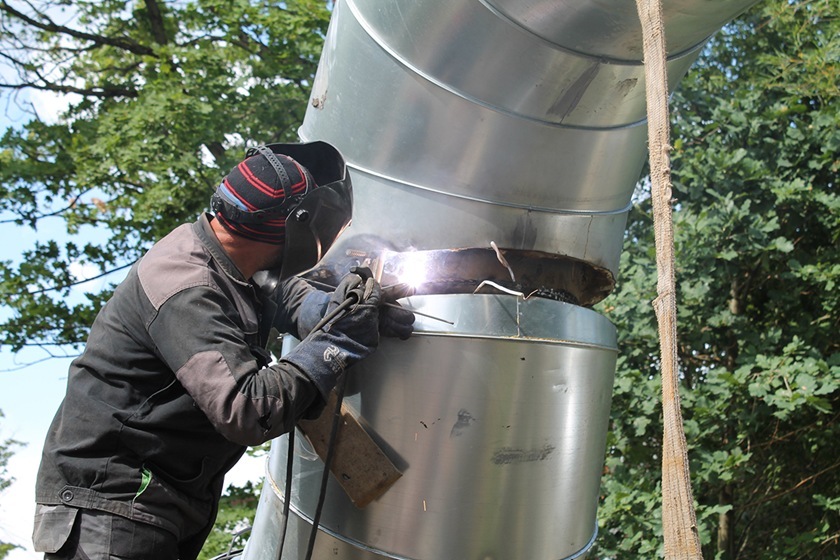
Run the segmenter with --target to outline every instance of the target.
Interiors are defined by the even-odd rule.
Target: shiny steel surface
[[[426,335],[441,334],[451,334],[463,337],[479,337],[501,340],[532,342],[548,341],[553,343],[602,349],[615,350],[617,342],[614,326],[604,317],[588,309],[540,298],[524,299],[505,295],[467,295],[415,296],[399,300],[403,305],[430,315],[449,320],[453,325],[417,315],[415,325],[416,330]],[[397,349],[403,348],[398,344]]]
[[[480,0],[485,4],[493,7],[517,24],[546,39],[573,50],[590,55],[623,60],[640,60],[642,56],[641,30],[634,2],[625,0],[553,0],[549,2],[542,0]],[[668,53],[678,53],[693,49],[728,22],[754,4],[757,0],[665,0],[662,4]]]
[[[319,107],[310,106],[300,132],[303,139],[322,137],[338,145],[350,166],[373,170],[396,181],[423,186],[436,191],[495,203],[542,209],[597,212],[624,210],[644,160],[646,127],[642,126],[596,127],[577,129],[492,109],[431,82],[399,63],[370,36],[343,3],[334,13],[335,44],[328,57],[322,59],[311,97],[318,100]],[[519,75],[486,75],[491,82],[517,81]]]
[[[630,199],[646,157],[646,127],[640,27],[633,0],[338,0],[335,7],[300,137],[303,141],[326,140],[343,151],[354,183],[354,222],[326,256],[325,271],[374,249],[404,254],[485,249],[489,246],[583,264],[603,276],[617,273]],[[335,481],[331,480],[313,558],[444,560],[557,560],[583,556],[593,541],[616,354],[614,326],[589,309],[545,299],[430,292],[409,302],[419,310],[454,322],[454,326],[418,316],[417,333],[408,341],[384,340],[375,355],[353,368],[347,401],[404,475],[383,497],[363,510],[354,508]],[[674,89],[711,34],[756,0],[664,0],[670,87]],[[303,559],[318,492],[322,463],[301,445],[295,459],[286,560]],[[275,560],[285,465],[285,442],[273,444],[266,486],[245,558]]]
[[[523,301],[513,296],[451,295],[412,298],[407,303],[419,310],[455,322],[451,325],[418,316],[418,333],[408,341],[384,340],[376,354],[351,370],[346,401],[405,475],[381,498],[362,510],[355,508],[334,480],[330,482],[321,525],[360,555],[347,558],[368,558],[365,554],[414,559],[556,559],[572,557],[589,546],[595,531],[595,518],[616,355],[614,327],[600,315],[580,307],[544,299]],[[314,516],[323,464],[304,448],[296,456],[292,505],[304,521]],[[285,478],[285,442],[271,456],[269,471],[274,486],[282,491]],[[329,557],[328,537],[315,557]],[[284,558],[299,558],[290,543]]]
[[[616,273],[622,245],[613,240],[622,238],[626,222],[626,211],[603,213],[562,213],[480,202],[397,182],[354,168],[353,173],[355,203],[353,222],[336,243],[333,255],[352,249],[369,247],[372,243],[398,251],[475,247],[489,247],[492,240],[503,248],[540,251],[577,258]]]
[[[566,46],[564,41],[574,33],[591,37],[603,30],[604,26],[581,29],[575,19],[561,19],[562,28],[557,31],[554,40],[547,40],[537,36],[519,22],[509,19],[492,2],[382,2],[378,0],[349,0],[348,4],[356,20],[371,40],[403,66],[441,88],[499,111],[550,123],[560,123],[590,128],[612,128],[639,123],[645,119],[644,76],[640,53],[613,59],[603,55]],[[674,87],[696,57],[703,40],[686,45],[689,50],[671,57],[669,64],[670,85]],[[624,33],[641,47],[640,26],[636,19],[625,23]],[[551,12],[559,3],[540,2]],[[575,2],[576,7],[591,7],[591,3]],[[634,2],[624,2],[634,15]]]
[[[616,273],[629,201],[646,156],[644,80],[638,24],[633,2],[478,2],[382,2],[378,0],[348,0],[337,2],[301,135],[304,140],[325,139],[342,149],[353,174],[357,214],[344,239],[364,234],[420,250],[486,246],[491,240],[506,248],[524,248],[581,259]],[[666,2],[666,30],[679,29],[668,65],[671,87],[675,87],[705,43],[705,38],[750,2],[744,0],[718,1],[711,3]]]

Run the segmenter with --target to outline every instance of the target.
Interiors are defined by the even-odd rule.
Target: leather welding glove
[[[325,401],[341,375],[349,367],[370,355],[379,344],[379,319],[380,285],[371,277],[364,278],[357,273],[349,273],[342,280],[331,296],[326,311],[327,317],[341,306],[347,305],[343,312],[320,328],[315,329],[297,346],[281,360],[292,364],[304,372],[315,383]],[[349,305],[344,302],[350,300]]]
[[[415,289],[406,284],[399,284],[390,288],[382,293],[382,304],[380,308],[379,319],[379,331],[382,336],[399,338],[406,341],[413,333],[413,324],[415,321],[415,317],[414,313],[407,309],[402,308],[396,300],[412,295]],[[399,308],[392,307],[386,304],[398,306]]]
[[[412,335],[414,328],[415,317],[414,313],[407,309],[397,309],[393,307],[383,306],[380,309],[379,324],[379,331],[382,336],[399,338],[406,341]],[[395,302],[393,305],[401,305]]]
[[[368,268],[353,267],[350,272],[343,277],[333,293],[327,306],[325,316],[329,316],[337,308],[349,300],[353,301],[350,309],[355,310],[358,305],[372,305],[378,307],[381,297],[381,289]],[[353,313],[346,313],[341,317],[346,317]]]

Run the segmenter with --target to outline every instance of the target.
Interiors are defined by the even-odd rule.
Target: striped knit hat
[[[227,204],[214,205],[213,211],[223,227],[232,233],[259,242],[280,245],[284,243],[286,218],[290,210],[295,207],[303,195],[317,187],[308,170],[292,158],[282,154],[273,154],[266,149],[249,157],[232,169],[219,186],[215,196]],[[276,158],[273,166],[268,158]]]

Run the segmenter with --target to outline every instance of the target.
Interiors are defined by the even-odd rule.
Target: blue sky
[[[40,362],[45,356],[37,351],[25,351],[15,356],[6,346],[0,349],[0,407],[5,417],[0,420],[0,440],[15,439],[23,445],[12,449],[15,453],[9,462],[8,469],[15,482],[0,495],[0,540],[24,547],[11,553],[9,559],[14,560],[40,558],[31,549],[30,537],[34,504],[34,482],[40,455],[40,449],[50,421],[63,395],[68,359],[54,359]],[[37,231],[8,224],[0,224],[0,233],[6,242],[0,244],[0,260],[20,261],[23,251],[32,246],[37,239],[58,238],[61,234],[58,221]],[[42,98],[22,92],[13,102],[3,95],[0,116],[0,132],[12,126],[21,126],[28,118],[19,108],[20,104],[40,102]],[[52,101],[48,106],[57,107],[56,99]],[[32,362],[38,362],[28,367],[21,367]]]
[[[0,408],[5,416],[0,421],[0,440],[14,439],[24,445],[13,448],[14,454],[9,463],[9,473],[16,481],[0,495],[0,540],[24,547],[10,554],[9,560],[18,560],[43,558],[31,549],[30,535],[34,510],[34,485],[43,441],[54,413],[63,397],[67,371],[71,358],[48,358],[42,350],[29,349],[14,355],[5,346],[0,351]],[[0,223],[0,233],[7,242],[0,244],[0,259],[19,261],[23,251],[32,246],[36,239],[61,239],[63,235],[60,221],[54,220],[37,231]]]
[[[14,439],[24,444],[13,449],[14,455],[9,462],[9,473],[16,481],[0,495],[0,541],[20,546],[8,556],[8,560],[34,560],[43,558],[31,548],[31,532],[34,509],[34,486],[43,442],[53,416],[64,395],[67,371],[71,358],[53,358],[45,360],[47,354],[37,349],[27,349],[16,355],[4,347],[0,349],[0,409],[5,417],[0,419],[0,441]],[[25,250],[33,246],[36,240],[62,240],[67,238],[61,219],[52,219],[40,224],[37,232],[29,228],[0,223],[0,260],[20,261]],[[9,103],[7,97],[0,93],[0,135],[11,126],[21,126],[28,117],[18,108],[21,103],[31,103],[43,120],[55,119],[62,108],[66,106],[66,101],[51,94],[23,93],[17,96],[17,103]],[[240,485],[247,480],[259,480],[263,471],[263,460],[246,456],[228,476],[228,481]],[[97,291],[96,283],[87,283],[69,297],[81,297],[82,291]],[[94,281],[101,285],[119,279],[114,276]],[[84,277],[97,273],[80,268],[78,274]],[[8,312],[0,309],[0,314]]]

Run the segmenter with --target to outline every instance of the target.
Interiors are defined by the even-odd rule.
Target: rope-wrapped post
[[[686,441],[680,407],[678,374],[675,264],[671,200],[670,147],[668,94],[665,39],[661,0],[635,0],[642,25],[648,123],[648,136],[657,268],[658,272],[657,297],[653,303],[658,321],[661,357],[662,401],[664,426],[662,458],[662,511],[665,559],[693,560],[702,558],[689,472]]]

